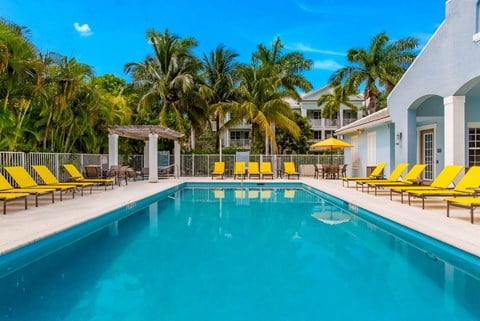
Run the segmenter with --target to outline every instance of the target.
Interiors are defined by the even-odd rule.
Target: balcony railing
[[[336,127],[338,123],[338,120],[336,119],[325,119],[325,127]]]
[[[233,147],[250,147],[250,139],[230,139],[230,146]]]

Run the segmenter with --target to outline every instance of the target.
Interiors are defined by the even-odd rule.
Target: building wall
[[[480,42],[474,40],[477,15],[476,8],[477,0],[448,0],[446,4],[446,18],[434,35],[390,95],[388,99],[388,107],[397,132],[404,132],[402,146],[395,145],[396,163],[412,161],[417,154],[416,131],[413,125],[418,125],[415,119],[415,109],[428,99],[437,96],[443,98],[457,95],[461,96],[466,94],[471,88],[468,83],[480,76]],[[467,99],[466,110],[466,120],[478,111],[472,111],[471,103]],[[438,146],[441,142],[441,137],[437,136]],[[436,108],[444,108],[442,104]],[[437,121],[438,126],[442,125]]]
[[[388,162],[384,172],[388,176],[391,170],[393,162],[393,157],[391,145],[393,129],[394,125],[385,123],[356,133],[345,135],[345,141],[352,143],[352,136],[357,136],[358,138],[357,148],[356,149],[358,153],[358,166],[352,166],[353,162],[352,155],[354,150],[350,149],[345,149],[345,162],[350,165],[347,168],[347,176],[365,176],[367,173],[367,166],[374,166],[381,162]],[[373,163],[368,163],[368,137],[369,133],[376,133],[376,159]]]

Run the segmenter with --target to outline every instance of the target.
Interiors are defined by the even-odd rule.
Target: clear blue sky
[[[275,1],[249,0],[237,1],[221,0],[198,1],[186,0],[171,1],[161,0],[88,0],[79,1],[64,0],[0,0],[0,16],[7,20],[30,28],[32,41],[42,52],[53,51],[75,58],[79,61],[93,66],[96,74],[112,73],[124,78],[123,65],[129,62],[140,62],[152,51],[145,38],[146,30],[152,28],[162,33],[167,27],[171,32],[181,37],[194,37],[199,43],[196,53],[200,55],[213,49],[220,43],[240,53],[240,62],[249,62],[251,54],[259,43],[270,45],[273,39],[279,35],[288,50],[302,51],[305,56],[315,62],[315,68],[306,75],[315,88],[324,86],[332,72],[346,64],[345,54],[349,48],[360,47],[366,48],[374,35],[385,30],[392,40],[410,36],[418,37],[422,47],[444,19],[445,0],[399,0],[395,1],[377,0],[279,0]]]

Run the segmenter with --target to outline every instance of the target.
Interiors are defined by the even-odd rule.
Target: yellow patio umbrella
[[[329,149],[341,149],[345,148],[354,147],[348,143],[333,137],[329,138],[325,139],[318,142],[310,146],[310,148],[315,149],[322,149],[320,148]],[[333,164],[333,155],[331,155],[331,161]]]
[[[318,142],[310,146],[310,148],[315,149],[321,148],[338,149],[339,149],[351,147],[353,146],[348,143],[343,141],[335,138],[334,137],[330,137],[330,138],[325,139]]]

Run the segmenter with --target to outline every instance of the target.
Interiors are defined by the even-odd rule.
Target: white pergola
[[[144,167],[151,169],[149,172],[149,182],[158,182],[158,170],[152,170],[158,168],[158,139],[161,138],[169,139],[174,141],[174,165],[175,177],[179,177],[180,153],[180,147],[179,140],[184,137],[184,134],[163,126],[157,125],[127,125],[123,126],[120,125],[116,126],[111,126],[108,128],[109,134],[109,166],[118,165],[118,141],[119,137],[142,140],[145,142],[144,153]]]

